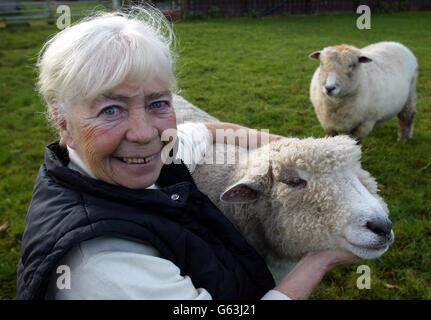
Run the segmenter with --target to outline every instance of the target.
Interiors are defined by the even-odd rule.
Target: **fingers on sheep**
[[[416,110],[416,83],[418,75],[418,63],[412,52],[402,44],[394,42],[381,42],[359,49],[349,45],[341,45],[325,48],[321,51],[316,51],[309,55],[311,59],[320,60],[320,65],[315,72],[311,81],[310,90],[310,97],[318,119],[325,131],[328,135],[347,134],[357,138],[364,138],[372,131],[375,125],[383,122],[397,115],[399,119],[398,141],[406,141],[412,137]]]
[[[385,202],[378,194],[377,184],[371,174],[361,168],[360,160],[361,150],[354,140],[346,136],[338,136],[318,139],[311,138],[303,139],[285,138],[247,153],[246,149],[230,148],[217,144],[212,152],[207,152],[207,157],[214,157],[216,153],[236,152],[240,161],[236,164],[204,164],[214,162],[208,161],[198,165],[193,175],[198,186],[216,204],[266,260],[277,281],[290,269],[299,258],[309,251],[328,250],[339,250],[351,252],[361,258],[376,259],[386,252],[395,239]]]

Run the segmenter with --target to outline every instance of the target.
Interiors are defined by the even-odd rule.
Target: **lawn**
[[[382,40],[399,41],[410,47],[419,60],[420,70],[418,85],[418,108],[416,130],[412,141],[406,145],[396,144],[397,119],[392,120],[374,130],[371,136],[363,141],[363,166],[377,178],[383,196],[389,206],[397,240],[389,251],[379,260],[360,262],[371,267],[371,290],[356,289],[357,265],[331,271],[314,293],[312,299],[431,299],[431,32],[431,12],[407,12],[389,14],[372,15],[372,30],[357,30],[355,15],[322,16],[297,16],[269,17],[261,19],[244,18],[185,21],[176,23],[178,62],[178,75],[181,94],[195,104],[222,120],[257,128],[267,128],[275,133],[294,137],[324,136],[309,100],[308,92],[310,80],[317,63],[306,58],[310,52],[331,44],[346,43],[362,46]],[[0,226],[8,224],[7,230],[0,232],[0,299],[10,299],[15,297],[16,269],[26,213],[38,169],[43,160],[44,146],[57,137],[45,121],[44,108],[34,88],[35,76],[34,62],[44,41],[56,31],[54,26],[41,26],[0,31]]]

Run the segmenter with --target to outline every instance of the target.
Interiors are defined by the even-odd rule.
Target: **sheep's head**
[[[342,97],[354,93],[358,85],[362,63],[367,63],[372,61],[371,59],[361,54],[360,50],[352,46],[344,45],[338,45],[340,46],[328,47],[320,51],[313,52],[309,56],[311,59],[320,60],[319,82],[323,93],[329,97]]]
[[[395,240],[388,214],[388,207],[379,195],[375,180],[369,173],[361,168],[360,160],[361,150],[354,140],[346,136],[339,136],[330,138],[284,139],[272,143],[258,150],[251,155],[240,171],[237,182],[226,189],[221,196],[222,201],[248,207],[252,206],[257,219],[263,228],[267,243],[277,255],[290,259],[297,259],[309,251],[332,249],[348,251],[362,258],[373,259],[382,255]]]

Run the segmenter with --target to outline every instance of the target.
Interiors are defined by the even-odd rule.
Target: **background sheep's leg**
[[[332,137],[336,136],[338,133],[334,130],[326,129],[328,130],[325,130],[326,135]]]
[[[375,125],[375,122],[371,121],[365,121],[367,122],[362,123],[355,128],[351,133],[351,135],[352,137],[361,139],[367,136],[373,129]]]
[[[409,96],[405,105],[401,112],[398,115],[399,121],[398,138],[398,142],[404,142],[412,138],[414,127],[415,118],[416,110],[416,76],[412,81],[410,92]]]

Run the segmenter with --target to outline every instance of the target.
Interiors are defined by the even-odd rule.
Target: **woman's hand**
[[[327,267],[328,271],[336,266],[353,264],[361,260],[359,258],[351,253],[342,251],[336,251],[326,250],[328,251],[309,252],[305,256],[313,257],[316,259],[321,259],[326,262]]]
[[[339,251],[321,251],[317,252],[308,252],[281,281],[274,289],[277,290],[287,295],[292,299],[298,299],[302,300],[308,298],[313,290],[320,282],[325,274],[331,269],[336,266],[356,263],[360,260],[359,258],[350,253]]]

